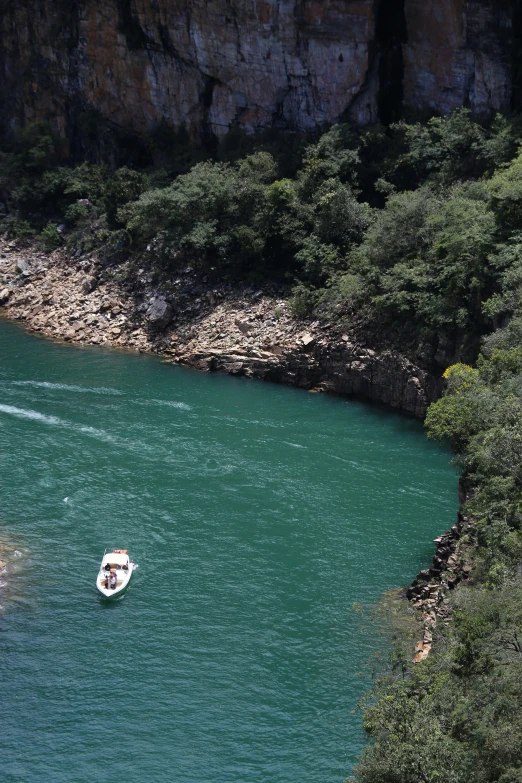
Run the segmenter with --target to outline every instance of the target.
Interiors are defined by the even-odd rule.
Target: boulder
[[[31,268],[28,262],[23,259],[18,259],[15,263],[15,271],[20,274],[27,276],[31,274]]]
[[[301,341],[304,347],[306,348],[310,348],[314,347],[315,339],[312,334],[308,333],[305,333],[305,334],[301,336]]]
[[[90,274],[89,276],[85,277],[82,283],[81,287],[83,294],[88,294],[92,292],[96,288],[97,282],[96,278]]]
[[[3,288],[5,289],[0,290],[0,305],[6,304],[8,300],[10,295],[10,292],[8,288]]]
[[[253,326],[249,321],[237,319],[235,323],[237,327],[243,334],[247,334],[252,330]]]
[[[148,321],[151,326],[157,329],[164,329],[171,322],[173,315],[173,309],[169,302],[163,297],[154,297],[147,310],[146,315]]]

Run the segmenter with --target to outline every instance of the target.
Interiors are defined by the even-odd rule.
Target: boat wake
[[[50,426],[76,434],[84,435],[112,445],[115,449],[121,449],[139,454],[142,461],[159,462],[176,462],[169,449],[156,446],[152,447],[141,441],[135,441],[123,437],[112,435],[107,431],[90,426],[71,422],[52,415],[44,414],[34,410],[10,405],[0,404],[0,414],[4,413],[20,419],[32,420]]]
[[[57,383],[38,381],[29,380],[25,381],[13,381],[11,385],[20,386],[29,386],[39,388],[43,388],[76,392],[83,393],[88,393],[103,394],[117,396],[121,396],[122,392],[116,389],[108,387],[90,387],[77,385]]]
[[[154,405],[174,408],[179,410],[190,411],[192,410],[192,406],[184,402],[178,401],[172,401],[166,400],[154,399],[146,400],[143,399],[139,400],[134,400],[135,404],[146,406]]]
[[[45,424],[75,431],[99,438],[109,442],[115,442],[115,438],[105,431],[86,425],[78,425],[55,416],[45,414],[29,409],[19,408],[15,406],[0,404],[0,413],[5,413],[23,419],[27,419],[41,422]]]
[[[30,419],[43,422],[47,424],[58,426],[62,426],[67,423],[55,416],[42,414],[36,411],[32,410],[19,408],[15,406],[0,404],[0,412],[9,414],[19,418]]]

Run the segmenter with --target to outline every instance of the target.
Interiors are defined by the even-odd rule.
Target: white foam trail
[[[13,381],[12,384],[18,386],[30,386],[38,388],[44,388],[76,392],[85,393],[108,394],[108,395],[121,396],[123,392],[109,387],[91,387],[68,384],[34,381]]]
[[[43,414],[33,410],[19,408],[14,406],[0,404],[0,412],[8,413],[19,418],[22,418],[34,420],[57,426],[67,426],[67,423],[57,417]]]
[[[142,460],[168,462],[172,461],[177,464],[177,460],[173,460],[170,449],[159,447],[150,447],[148,444],[111,435],[106,431],[86,425],[77,424],[54,416],[42,414],[36,411],[13,406],[0,404],[0,413],[9,414],[18,418],[34,420],[42,423],[85,435],[111,444],[117,448],[129,450],[135,453],[138,452]],[[152,452],[151,456],[146,452]]]
[[[193,407],[184,402],[154,399],[150,399],[146,400],[142,399],[136,399],[133,403],[144,406],[156,405],[170,407],[175,408],[181,410],[191,411]]]
[[[192,410],[192,407],[186,403],[177,401],[169,401],[153,399],[151,402],[158,405],[166,406],[188,411]]]
[[[105,431],[91,427],[87,425],[78,425],[51,415],[45,415],[33,410],[20,408],[13,406],[0,404],[0,411],[14,416],[18,418],[28,419],[63,428],[72,430],[103,439],[104,441],[115,442],[115,439]]]

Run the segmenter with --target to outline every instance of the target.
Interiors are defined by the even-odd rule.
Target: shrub
[[[41,232],[40,236],[45,252],[51,252],[61,246],[63,242],[61,234],[58,230],[57,224],[49,222]]]
[[[302,283],[299,283],[292,288],[290,302],[291,311],[297,318],[304,318],[309,316],[313,311],[317,303],[317,292]]]

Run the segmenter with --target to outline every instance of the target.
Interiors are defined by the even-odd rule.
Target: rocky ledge
[[[422,635],[416,645],[414,661],[419,662],[425,659],[431,650],[434,632],[438,621],[448,623],[450,614],[450,602],[448,596],[449,591],[454,589],[459,583],[468,581],[473,565],[470,558],[474,541],[474,521],[459,511],[456,523],[447,532],[435,539],[436,551],[430,567],[419,572],[412,584],[406,591],[406,596],[422,618]]]
[[[283,383],[314,391],[322,391],[365,398],[422,419],[429,403],[440,394],[441,381],[394,350],[376,351],[359,339],[317,321],[299,321],[292,316],[283,290],[272,285],[256,290],[250,287],[234,288],[228,284],[213,285],[187,268],[168,284],[158,285],[143,269],[123,267],[108,270],[94,257],[72,259],[61,249],[48,256],[37,249],[14,242],[0,241],[0,304],[8,318],[20,320],[33,332],[75,343],[113,346],[160,354],[165,360],[207,371],[217,371]]]

